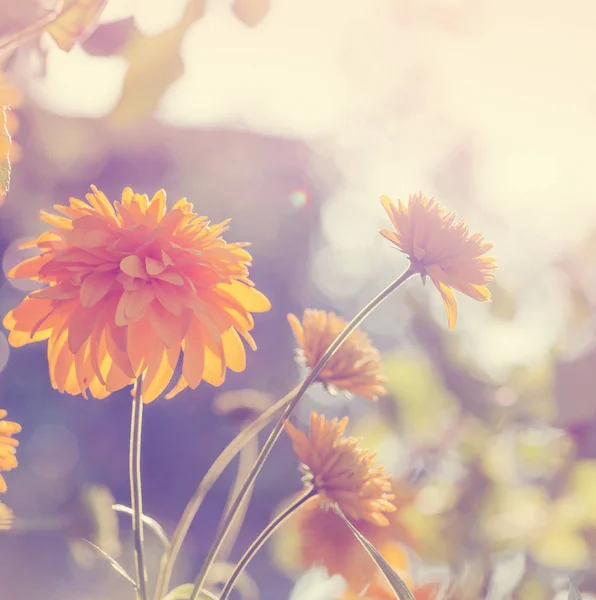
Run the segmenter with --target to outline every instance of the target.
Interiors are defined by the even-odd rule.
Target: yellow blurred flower
[[[11,528],[14,517],[14,514],[11,508],[4,504],[5,503],[0,502],[0,531],[4,530],[8,530]]]
[[[21,431],[21,426],[17,423],[10,421],[4,420],[7,415],[7,411],[0,408],[0,493],[6,492],[7,487],[4,479],[1,473],[9,471],[17,467],[18,463],[16,456],[16,448],[19,443],[18,441],[11,436]]]
[[[406,206],[399,199],[397,207],[387,196],[382,196],[381,201],[394,227],[394,231],[383,229],[380,233],[408,256],[414,268],[424,277],[429,276],[441,294],[447,315],[449,329],[454,329],[457,319],[457,304],[453,288],[479,301],[489,301],[491,296],[485,284],[494,278],[495,258],[482,256],[493,247],[478,232],[471,235],[464,221],[455,222],[455,213],[447,213],[434,199],[427,199],[421,192],[410,197]]]
[[[170,210],[166,210],[166,193],[161,189],[151,199],[128,188],[124,189],[121,202],[110,203],[104,194],[92,185],[92,193],[86,195],[86,202],[71,197],[69,206],[54,206],[63,216],[42,212],[42,218],[54,228],[22,247],[39,247],[41,255],[24,261],[10,271],[9,277],[30,279],[48,284],[45,288],[33,292],[3,319],[12,345],[18,346],[47,339],[51,385],[62,393],[86,395],[87,388],[95,398],[102,398],[132,383],[144,373],[143,392],[145,402],[150,402],[162,393],[170,381],[183,350],[182,376],[168,398],[189,386],[194,389],[204,380],[217,387],[223,383],[227,368],[239,372],[245,369],[246,359],[241,335],[253,350],[257,347],[249,332],[255,326],[251,312],[265,312],[271,307],[268,299],[253,287],[247,273],[252,256],[244,249],[245,243],[226,243],[220,236],[227,228],[228,220],[211,227],[206,217],[197,216],[187,199],[178,200]]]
[[[382,384],[388,380],[381,373],[382,366],[379,352],[372,343],[367,334],[360,329],[356,329],[332,357],[316,379],[330,389],[359,395],[376,401],[379,396],[387,393]],[[332,343],[347,325],[346,321],[333,313],[312,309],[306,309],[303,314],[302,322],[293,314],[288,314],[288,320],[299,346],[298,359],[301,363],[312,369]]]
[[[375,464],[375,454],[359,447],[359,439],[352,437],[341,437],[348,423],[348,418],[327,420],[325,416],[312,412],[310,423],[310,438],[290,423],[286,422],[286,430],[291,440],[294,451],[302,462],[305,473],[305,483],[313,486],[319,497],[319,505],[325,509],[337,504],[348,518],[367,520],[378,525],[387,526],[389,522],[385,514],[397,510],[391,501],[394,497],[389,476],[384,470],[383,466]]]

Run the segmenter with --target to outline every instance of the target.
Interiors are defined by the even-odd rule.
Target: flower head
[[[181,377],[168,398],[188,386],[196,388],[203,379],[216,387],[223,383],[227,367],[238,372],[245,368],[245,351],[240,335],[253,350],[256,346],[249,332],[254,324],[251,312],[263,312],[271,308],[268,299],[255,289],[247,276],[251,258],[243,243],[226,243],[221,237],[229,221],[210,226],[207,218],[194,214],[192,204],[182,198],[166,211],[166,195],[162,189],[151,198],[124,188],[121,202],[110,203],[104,194],[93,186],[85,202],[71,197],[69,206],[54,206],[62,216],[42,212],[42,218],[53,228],[23,247],[38,247],[42,255],[24,261],[10,271],[9,276],[45,282],[47,287],[33,292],[16,308],[6,315],[4,324],[10,331],[9,342],[16,346],[48,339],[48,354],[50,377],[53,387],[63,393],[86,395],[87,388],[95,398],[102,398],[132,383],[143,374],[143,400],[150,402],[161,394],[170,381],[182,350],[184,354]]]
[[[356,329],[346,340],[329,361],[316,379],[329,388],[359,395],[374,400],[387,392],[382,384],[388,380],[380,372],[382,368],[379,351],[375,348],[370,339],[362,330]],[[347,325],[346,321],[333,313],[312,309],[305,309],[302,322],[293,314],[288,314],[288,320],[299,345],[298,360],[310,368],[314,367],[332,343]]]
[[[492,244],[485,242],[482,235],[478,233],[471,234],[463,221],[455,222],[455,213],[447,213],[434,199],[427,199],[422,193],[410,197],[406,207],[400,200],[397,207],[386,195],[380,199],[394,227],[394,231],[383,229],[380,233],[408,256],[413,266],[423,277],[429,275],[442,296],[447,315],[449,328],[454,329],[457,319],[457,304],[453,288],[479,301],[489,301],[491,295],[485,284],[494,278],[495,258],[483,256],[486,252],[492,248]]]
[[[0,409],[0,493],[6,492],[7,487],[4,479],[1,473],[10,471],[18,466],[18,462],[16,456],[16,448],[20,442],[11,436],[21,431],[21,426],[17,423],[4,420],[7,415],[7,410]]]
[[[394,497],[391,491],[391,484],[383,466],[375,465],[375,454],[359,447],[359,439],[352,437],[341,437],[348,423],[348,418],[327,420],[325,416],[312,412],[310,424],[310,437],[286,421],[286,430],[291,440],[294,451],[304,465],[306,483],[313,486],[319,497],[320,507],[327,508],[337,504],[348,518],[367,520],[378,525],[386,526],[389,522],[385,514],[397,510],[391,501]]]

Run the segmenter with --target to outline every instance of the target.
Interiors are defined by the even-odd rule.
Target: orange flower
[[[348,518],[367,520],[378,525],[386,526],[390,523],[384,513],[394,512],[397,508],[390,502],[394,498],[389,477],[384,471],[384,467],[375,465],[375,454],[358,446],[359,440],[353,437],[341,437],[348,423],[348,418],[327,420],[325,416],[312,412],[310,424],[310,438],[287,421],[286,430],[290,437],[294,451],[302,462],[305,473],[305,483],[312,485],[319,496],[319,505],[325,509],[337,504]]]
[[[479,301],[489,301],[491,295],[485,284],[494,278],[495,258],[482,256],[493,247],[479,233],[471,234],[463,221],[455,223],[455,213],[448,213],[432,199],[427,199],[421,192],[409,198],[407,207],[400,200],[397,207],[387,196],[382,196],[381,201],[396,231],[381,230],[382,235],[408,255],[413,267],[424,277],[429,276],[442,296],[447,315],[449,329],[454,329],[457,319],[457,304],[453,288]]]
[[[410,562],[408,556],[403,547],[398,544],[392,544],[379,549],[383,557],[394,571],[399,575],[407,586],[416,600],[434,600],[438,598],[442,587],[440,583],[434,582],[418,585],[412,579]],[[366,583],[368,587],[364,593],[357,593],[352,587],[348,587],[342,600],[396,600],[395,594],[378,568],[374,564],[374,570]],[[447,596],[456,600],[457,596],[450,594]]]
[[[14,514],[11,508],[4,504],[5,503],[0,502],[0,531],[4,530],[8,530],[11,528],[14,517]]]
[[[0,409],[0,493],[6,492],[7,487],[4,479],[1,473],[9,471],[17,467],[18,463],[16,456],[16,448],[20,442],[11,436],[21,431],[21,426],[17,423],[4,420],[7,415],[7,410]]]
[[[331,575],[339,574],[346,580],[350,589],[358,593],[368,585],[375,576],[377,567],[339,516],[330,511],[324,511],[316,504],[310,504],[303,507],[290,522],[290,526],[298,532],[298,559],[304,568],[310,568],[316,565],[323,565]],[[399,542],[404,542],[411,546],[415,546],[415,541],[402,521],[401,509],[413,501],[415,494],[410,490],[400,489],[399,484],[395,488],[398,498],[392,502],[398,507],[396,511],[387,515],[389,523],[388,527],[381,527],[366,520],[349,519],[353,525],[376,547],[385,555],[395,551],[396,556],[401,552],[403,560],[406,561],[405,551]]]
[[[53,387],[63,393],[86,395],[87,388],[95,398],[102,398],[132,383],[144,373],[143,390],[145,402],[150,402],[161,394],[170,381],[182,350],[184,354],[181,378],[167,397],[171,397],[188,386],[195,389],[203,379],[216,387],[223,383],[227,367],[238,373],[245,368],[245,351],[239,333],[253,350],[257,347],[249,333],[254,324],[251,312],[263,312],[271,308],[268,299],[255,289],[247,276],[251,258],[241,243],[226,243],[220,236],[227,228],[228,221],[210,227],[207,218],[198,216],[187,199],[181,199],[167,212],[165,191],[160,190],[150,199],[125,187],[121,202],[110,203],[104,194],[92,186],[93,193],[86,195],[87,203],[71,197],[69,206],[54,206],[64,217],[42,212],[42,218],[54,228],[23,247],[39,247],[41,255],[24,261],[9,272],[9,276],[48,283],[47,287],[33,292],[3,320],[10,332],[9,341],[14,347],[47,339],[50,376]]]
[[[382,367],[379,352],[373,345],[370,339],[362,330],[356,329],[332,357],[316,379],[329,388],[359,395],[376,401],[379,395],[384,395],[388,391],[381,385],[388,380],[380,372]],[[288,314],[288,320],[299,345],[298,361],[312,369],[332,343],[347,325],[346,321],[333,313],[312,309],[305,309],[302,322],[293,314]]]

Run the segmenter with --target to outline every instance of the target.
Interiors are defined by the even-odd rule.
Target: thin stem
[[[230,489],[227,501],[223,512],[222,519],[226,516],[233,501],[239,492],[244,481],[251,470],[258,457],[259,451],[258,439],[253,438],[239,453],[238,470],[234,484]],[[254,488],[254,484],[245,497],[241,507],[236,514],[235,518],[226,538],[217,556],[217,562],[226,562],[237,539],[237,538],[243,524],[252,495]]]
[[[196,515],[205,497],[215,482],[238,453],[263,429],[270,423],[273,419],[292,399],[299,389],[296,387],[277,402],[270,407],[245,428],[233,439],[212,464],[189,501],[171,539],[171,547],[163,554],[155,594],[155,600],[160,600],[165,594],[169,585],[175,563],[185,538]]]
[[[282,524],[296,511],[307,502],[318,496],[314,488],[310,488],[287,508],[270,522],[244,553],[225,585],[220,596],[219,600],[226,600],[231,592],[238,578],[258,551],[281,524]]]
[[[63,13],[63,0],[58,0],[53,10],[31,25],[8,36],[0,41],[0,54],[11,50],[35,37],[42,34],[45,28],[58,19]]]
[[[131,506],[133,511],[132,526],[134,537],[134,552],[136,568],[137,592],[137,600],[147,600],[147,579],[145,565],[143,545],[142,496],[141,473],[140,467],[141,445],[142,417],[143,413],[142,384],[143,376],[137,379],[132,408],[130,443],[130,476]]]
[[[317,378],[328,362],[343,343],[349,336],[365,319],[368,315],[405,281],[415,274],[416,270],[410,265],[408,269],[367,304],[347,325],[330,346],[299,387],[298,391],[286,408],[261,450],[258,459],[231,507],[220,532],[213,544],[195,581],[193,592],[189,600],[197,600],[199,593],[205,582],[207,574],[215,559],[237,511],[241,505],[244,497],[260,472],[273,447],[281,435],[285,422],[291,415],[297,404],[308,388]]]

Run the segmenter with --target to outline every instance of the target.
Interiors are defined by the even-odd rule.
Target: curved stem
[[[292,514],[307,502],[318,496],[314,488],[310,488],[280,514],[272,520],[253,542],[245,552],[232,573],[225,585],[220,596],[219,600],[226,600],[231,592],[237,580],[253,557],[280,525],[286,521]]]
[[[215,482],[238,453],[263,429],[270,423],[273,419],[292,399],[298,391],[298,387],[296,387],[260,415],[253,422],[248,425],[233,439],[212,464],[189,501],[171,539],[171,547],[163,554],[155,594],[155,600],[160,600],[167,591],[175,563],[185,538],[194,519],[205,497]]]
[[[236,479],[230,490],[222,516],[222,521],[229,511],[231,505],[241,488],[243,482],[250,472],[258,457],[259,451],[258,439],[253,438],[239,453],[238,468]],[[254,484],[245,497],[241,507],[237,513],[232,526],[217,556],[217,562],[226,562],[233,548],[243,524],[252,495],[254,488]]]
[[[137,600],[147,600],[147,581],[145,565],[143,544],[142,497],[141,472],[140,467],[142,418],[143,413],[142,384],[143,376],[137,379],[132,408],[130,443],[130,476],[131,506],[133,511],[132,526],[134,537],[134,552],[136,568],[137,590]]]
[[[275,426],[269,437],[265,443],[253,468],[232,505],[223,525],[220,533],[214,542],[195,581],[193,592],[189,600],[197,600],[199,593],[205,582],[207,574],[215,559],[237,511],[241,505],[244,497],[260,472],[273,447],[281,435],[285,422],[291,415],[297,404],[308,388],[316,379],[327,363],[347,338],[365,319],[374,309],[404,282],[417,272],[410,264],[408,269],[367,304],[347,325],[344,329],[332,343],[299,387],[298,391],[286,408],[282,416]]]

